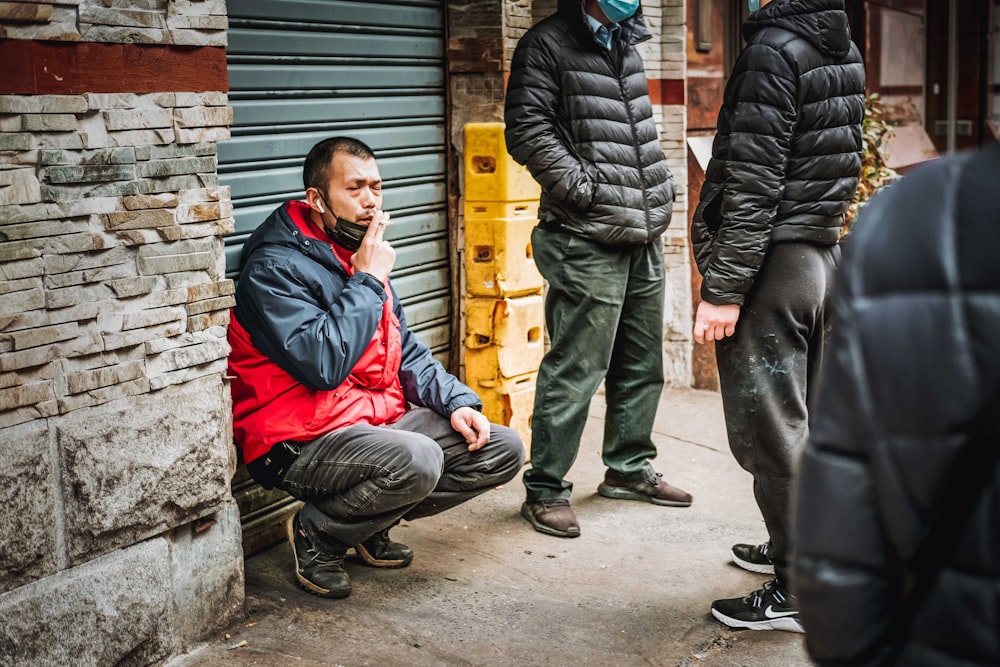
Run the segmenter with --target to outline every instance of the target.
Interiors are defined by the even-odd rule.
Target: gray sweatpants
[[[489,442],[478,450],[469,452],[464,437],[452,428],[449,420],[426,408],[414,408],[395,423],[387,426],[356,425],[333,431],[301,446],[301,453],[285,475],[282,486],[292,496],[306,503],[299,516],[302,527],[317,548],[328,554],[339,554],[404,518],[408,520],[437,514],[512,479],[524,462],[524,448],[520,437],[509,427],[492,424]]]
[[[828,309],[835,272],[840,256],[840,247],[791,242],[772,244],[739,315],[735,336],[716,342],[716,355],[729,443],[737,462],[753,476],[754,494],[764,520],[771,544],[768,554],[774,563],[777,579],[785,586],[789,546],[789,514],[793,472],[808,435],[808,405],[816,384],[830,322]]]

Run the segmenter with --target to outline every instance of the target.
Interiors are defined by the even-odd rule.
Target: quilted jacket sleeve
[[[786,166],[797,116],[797,77],[791,65],[780,52],[765,44],[751,44],[741,53],[734,71],[726,104],[729,108],[730,127],[725,157],[727,169],[719,210],[721,220],[702,284],[702,299],[715,305],[742,304],[761,264],[770,239],[770,232],[784,188]]]
[[[397,296],[394,294],[396,306],[394,312],[400,323],[400,330],[402,338],[402,359],[399,374],[405,398],[411,403],[431,409],[443,416],[450,417],[451,413],[461,407],[469,406],[481,411],[483,403],[475,392],[451,374],[433,357],[429,348],[425,345],[407,328],[403,311]]]
[[[562,104],[559,82],[560,73],[557,52],[535,35],[530,33],[521,39],[513,57],[505,105],[505,138],[508,152],[519,163],[525,165],[546,194],[561,203],[583,211],[591,207],[596,192],[597,182],[593,175],[594,166],[581,160],[570,147],[572,143],[559,114]]]
[[[349,278],[325,271],[323,282],[314,274],[300,269],[287,250],[271,249],[252,261],[242,272],[237,295],[237,317],[252,332],[255,345],[290,375],[310,389],[322,391],[334,390],[346,379],[368,345],[378,326],[386,296],[380,284],[360,272]]]
[[[794,519],[793,589],[798,598],[809,654],[821,666],[892,664],[877,662],[891,650],[899,649],[899,664],[1000,665],[996,613],[998,558],[997,505],[1000,472],[993,468],[986,486],[964,467],[971,447],[983,447],[976,435],[978,421],[1000,388],[1000,365],[996,333],[1000,325],[1000,267],[994,255],[1000,239],[1000,192],[995,188],[1000,146],[928,162],[874,197],[864,208],[846,244],[834,294],[833,331],[810,418],[810,435],[801,457],[793,505]],[[943,550],[915,610],[913,600],[904,599],[904,572],[911,571],[925,544]],[[980,502],[953,512],[954,485],[967,485]],[[961,538],[928,536],[942,520],[960,532]],[[895,615],[908,624],[905,633],[884,634]],[[911,576],[923,576],[923,561]]]

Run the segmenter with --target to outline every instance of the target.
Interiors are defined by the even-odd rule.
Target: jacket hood
[[[263,224],[259,225],[245,242],[243,248],[243,256],[248,256],[258,247],[262,245],[274,245],[290,247],[298,247],[299,243],[296,239],[297,226],[291,217],[288,210],[290,202],[286,202],[271,212]]]
[[[568,24],[573,28],[576,35],[585,43],[593,42],[592,34],[585,18],[584,5],[584,0],[558,0],[557,13],[564,15]],[[650,39],[652,35],[643,16],[641,2],[639,7],[633,16],[620,22],[623,34],[631,45]]]
[[[288,248],[308,256],[323,265],[339,271],[344,270],[331,249],[329,239],[316,239],[302,232],[307,228],[308,205],[303,201],[293,200],[285,203],[276,208],[261,225],[257,227],[244,244],[242,252],[241,265],[245,265],[247,257],[263,246]]]
[[[846,13],[844,0],[773,0],[769,4],[750,15],[743,25],[743,36],[748,41],[761,30],[772,27],[780,28],[796,34],[807,40],[822,54],[841,59],[850,51],[851,35]]]

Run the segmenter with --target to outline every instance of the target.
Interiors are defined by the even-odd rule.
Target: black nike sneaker
[[[761,589],[753,591],[743,598],[715,600],[712,604],[711,613],[717,620],[730,627],[757,630],[780,630],[803,633],[804,629],[799,619],[799,611],[792,596],[774,580],[765,583]]]
[[[768,554],[771,543],[767,542],[759,545],[741,544],[737,544],[732,547],[731,552],[734,563],[744,569],[752,572],[773,575],[775,571],[773,563]]]

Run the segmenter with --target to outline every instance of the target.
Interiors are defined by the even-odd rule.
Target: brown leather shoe
[[[521,508],[521,515],[538,531],[546,534],[564,537],[578,537],[580,533],[580,527],[575,514],[570,505],[568,500],[562,499],[531,501],[526,501]]]
[[[598,486],[598,493],[605,497],[619,499],[638,500],[660,505],[678,507],[686,507],[691,505],[693,499],[691,494],[671,485],[665,481],[660,473],[656,473],[655,481],[642,480],[634,481],[629,481],[620,472],[608,469],[603,482]]]

